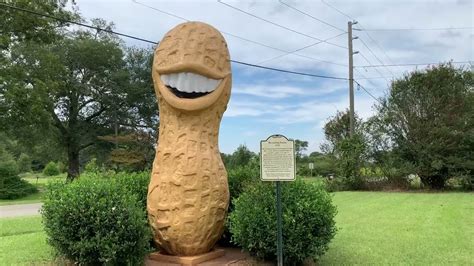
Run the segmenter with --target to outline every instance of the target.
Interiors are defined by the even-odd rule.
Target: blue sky
[[[343,32],[349,19],[324,3],[328,3],[360,22],[355,27],[367,29],[473,27],[473,2],[460,0],[431,1],[427,0],[399,1],[370,0],[364,1],[288,1],[222,1],[227,4],[293,30],[285,29],[238,11],[216,1],[206,0],[201,1],[103,0],[76,0],[80,12],[87,19],[99,17],[115,23],[116,31],[151,40],[159,41],[167,31],[184,21],[169,14],[192,20],[207,22],[223,32],[228,44],[232,59],[277,68],[340,77],[348,77],[348,56],[347,45],[347,34],[335,37]],[[232,63],[233,77],[232,96],[221,124],[219,145],[222,152],[231,153],[239,144],[246,144],[252,151],[258,151],[260,140],[277,133],[292,138],[309,141],[308,153],[317,150],[324,139],[322,128],[328,117],[333,116],[337,111],[348,108],[348,82],[293,75],[252,68]],[[472,28],[467,30],[391,31],[355,31],[354,50],[361,52],[354,56],[354,66],[434,62],[447,61],[473,61],[474,34]],[[390,79],[401,77],[405,73],[425,66],[401,66],[397,67],[382,67],[356,68],[354,77],[376,97],[385,96]],[[373,114],[372,107],[376,101],[364,91],[355,89],[355,108],[360,117],[366,118]],[[331,44],[321,43],[289,55],[281,51],[293,51],[315,43],[317,39],[331,38]],[[145,47],[146,43],[125,39],[125,44]],[[313,18],[292,9],[288,5],[310,14]],[[322,20],[333,26],[322,23],[314,18]]]

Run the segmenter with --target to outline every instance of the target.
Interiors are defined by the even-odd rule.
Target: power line
[[[435,63],[431,62],[433,63],[411,63],[397,64],[393,64],[375,65],[365,65],[353,66],[356,68],[362,68],[381,67],[381,66],[388,67],[409,66],[428,65],[435,65],[444,64],[439,62]],[[455,64],[469,64],[473,62],[474,61],[451,61],[448,63]]]
[[[369,65],[373,65],[367,58],[363,53],[359,53],[365,60]],[[384,76],[383,75],[379,70],[380,69],[376,68],[375,69],[380,76]],[[385,78],[385,80],[389,83],[388,79]]]
[[[314,43],[297,49],[292,51],[287,52],[283,54],[270,58],[260,62],[258,63],[261,64],[266,63],[273,60],[286,56],[292,54],[299,55],[294,53],[314,46],[321,43],[321,41],[319,41]],[[326,39],[324,40],[328,40],[333,39],[345,34],[346,33],[342,33],[335,36]],[[346,66],[347,65],[339,64],[338,65]],[[328,62],[330,61],[322,61],[324,62]],[[336,63],[332,62],[331,63],[335,64]]]
[[[336,26],[320,19],[299,9],[298,9],[295,7],[286,3],[281,0],[279,0],[280,3],[294,10],[311,18],[317,21],[333,28],[343,32],[346,33],[347,33],[347,31]]]
[[[372,37],[369,33],[369,32],[364,31],[364,32],[367,36],[379,49],[385,56],[391,64],[394,64],[393,60],[391,59],[379,43],[373,38]],[[363,24],[359,24],[361,28],[363,28],[362,25]],[[400,67],[399,70],[402,70]],[[393,73],[392,74],[393,76]]]
[[[379,99],[377,98],[363,86],[360,83],[355,80],[354,81],[358,86],[358,87],[362,88],[365,92],[375,100],[382,104],[384,103]]]
[[[329,7],[333,9],[350,20],[356,20],[347,14],[341,11],[335,7],[326,2],[327,1],[322,0],[320,1]]]
[[[221,30],[221,34],[222,33],[229,36],[251,43],[264,47],[288,54],[292,53],[296,56],[303,58],[309,59],[315,61],[330,64],[346,67],[347,65],[339,63],[324,60],[296,53],[286,50],[282,49],[263,43],[256,41],[243,37],[224,31]],[[191,21],[181,16],[180,16],[148,5],[137,1],[135,0],[131,0],[135,3],[156,11],[170,16],[184,21]],[[320,42],[313,44],[315,45],[321,43],[321,40]],[[332,39],[332,36],[331,38],[328,39]]]
[[[361,42],[369,51],[377,60],[381,65],[382,63],[382,66],[386,66],[385,65],[382,61],[372,50],[365,42],[363,39],[359,38],[359,39]],[[388,68],[386,68],[392,75],[392,76],[396,75]],[[381,76],[383,76],[382,73]]]
[[[98,31],[102,31],[113,34],[121,36],[128,38],[137,40],[153,44],[158,44],[158,42],[156,42],[148,40],[138,37],[122,33],[107,29],[97,27],[66,19],[53,16],[47,14],[41,13],[35,11],[22,8],[10,5],[4,3],[0,3],[0,5],[13,9],[40,16],[56,20],[65,23],[69,23],[88,28],[93,29]]]
[[[346,13],[345,13],[338,9],[334,6],[330,4],[323,0],[321,0],[321,2],[347,18],[351,20],[356,20],[356,19]],[[368,32],[365,32],[365,33],[373,43],[375,43],[382,52],[393,65],[393,61],[391,59],[380,45],[372,38]],[[360,27],[363,28],[361,23],[359,23]],[[390,71],[392,75],[394,75],[393,72]],[[384,65],[382,62],[380,63],[383,65]]]
[[[319,78],[331,79],[336,80],[342,80],[346,81],[349,79],[341,77],[328,76],[316,74],[300,72],[293,71],[268,67],[263,66],[254,64],[231,60],[231,62],[232,62],[253,67],[276,71],[286,73],[298,75],[314,77]]]
[[[367,29],[365,28],[364,30],[363,28],[359,29],[355,29],[353,30],[362,31],[369,31],[373,32],[380,31],[438,31],[457,30],[469,30],[474,29],[474,27],[448,27],[444,28],[391,28]]]
[[[263,21],[273,25],[284,29],[303,36],[319,41],[338,47],[344,49],[348,49],[348,48],[341,45],[325,41],[321,39],[293,29],[282,25],[272,21],[266,19],[246,11],[226,3],[222,2],[222,0],[217,0],[219,4],[220,3],[228,7],[248,15],[255,18]]]
[[[114,31],[93,26],[82,23],[64,19],[49,15],[17,7],[2,3],[0,5],[5,7],[24,12],[32,14],[39,16],[50,18],[58,21],[65,22],[84,27],[97,30],[98,31],[102,31],[117,35],[126,37],[145,42],[154,44],[158,44],[160,42],[155,42],[145,39],[126,34],[121,33]],[[255,64],[248,63],[236,60],[230,60],[230,62],[247,66],[269,70],[285,73],[321,78],[337,80],[347,80],[347,78],[331,76],[322,75],[310,73],[298,72],[294,71],[263,66]]]

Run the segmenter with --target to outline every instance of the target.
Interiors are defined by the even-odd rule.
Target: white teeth
[[[216,89],[221,80],[211,79],[194,73],[188,72],[179,72],[181,73],[161,74],[161,80],[165,86],[166,85],[175,88],[180,91],[189,93],[196,92],[204,93],[205,92],[210,92]]]

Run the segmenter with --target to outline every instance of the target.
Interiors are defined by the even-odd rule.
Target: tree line
[[[144,168],[149,164],[152,157],[158,121],[158,112],[151,78],[152,48],[127,47],[119,38],[107,32],[79,29],[73,29],[70,25],[49,18],[37,16],[7,8],[2,8],[2,31],[1,44],[2,48],[0,72],[0,127],[5,136],[16,141],[18,147],[14,152],[24,152],[32,155],[32,160],[44,165],[49,160],[61,160],[66,157],[68,179],[72,180],[79,175],[80,166],[93,157],[105,162],[107,158],[117,165],[134,168]],[[16,6],[70,20],[81,21],[80,15],[74,7],[71,12],[66,9],[67,4],[75,5],[74,1],[70,2],[61,0],[35,1],[20,0],[15,2]],[[92,25],[104,29],[113,30],[113,24],[100,19],[92,19]]]

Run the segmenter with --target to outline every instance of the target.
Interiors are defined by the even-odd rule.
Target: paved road
[[[42,203],[35,203],[31,204],[26,204],[12,205],[0,206],[0,218],[9,217],[25,216],[32,215],[39,215],[39,211],[42,205]]]

